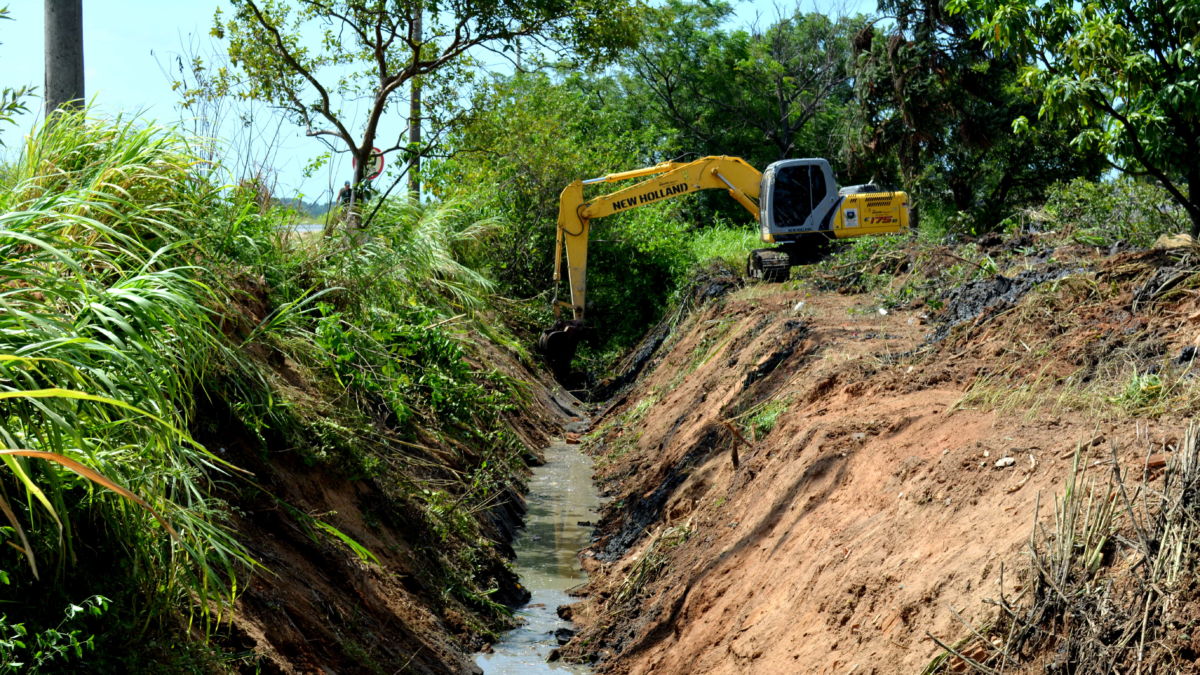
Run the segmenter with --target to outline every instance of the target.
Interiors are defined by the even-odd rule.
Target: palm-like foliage
[[[464,263],[497,227],[492,220],[473,221],[468,218],[459,201],[453,200],[421,204],[406,200],[389,200],[381,205],[370,226],[370,239],[347,251],[340,251],[330,256],[330,265],[326,272],[329,283],[349,288],[352,296],[364,304],[387,307],[400,307],[416,302],[451,313],[472,312],[482,307],[495,284],[481,273]]]

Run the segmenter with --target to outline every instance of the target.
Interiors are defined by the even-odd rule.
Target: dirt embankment
[[[1174,450],[1189,405],[1184,398],[1126,400],[1140,373],[1154,373],[1160,384],[1186,381],[1200,336],[1200,284],[1191,254],[1156,252],[1101,258],[1083,250],[1056,253],[1075,262],[1010,272],[1003,282],[981,282],[947,297],[943,322],[928,308],[880,312],[871,297],[811,291],[802,286],[751,286],[705,305],[678,328],[659,359],[595,426],[590,441],[605,494],[613,497],[600,526],[601,537],[583,556],[591,577],[584,599],[568,611],[585,627],[564,650],[564,658],[597,661],[602,672],[659,673],[921,672],[942,650],[930,637],[950,643],[996,621],[997,610],[986,599],[1018,599],[1029,582],[1027,549],[1037,504],[1046,523],[1079,447],[1097,464],[1084,475],[1103,477],[1115,465],[1155,475],[1147,454]]]
[[[205,421],[196,438],[249,475],[230,477],[220,495],[234,507],[233,527],[261,568],[248,571],[230,623],[218,629],[218,644],[242,671],[276,673],[479,673],[472,656],[492,634],[512,624],[500,605],[517,606],[529,597],[507,564],[513,554],[510,543],[524,513],[524,463],[537,464],[540,449],[572,419],[576,401],[541,374],[528,369],[513,353],[477,337],[470,352],[478,370],[499,372],[522,382],[525,395],[504,422],[526,450],[520,459],[507,460],[461,438],[434,434],[407,440],[381,419],[364,429],[376,435],[354,460],[337,448],[339,459],[313,457],[321,438],[295,438],[268,428],[259,437],[239,423],[224,401],[209,401],[198,417]],[[322,395],[313,377],[285,357],[264,352],[255,356],[270,365],[271,386],[291,402],[318,401]],[[441,521],[417,498],[422,489],[442,488],[450,497]],[[488,488],[470,484],[471,476],[489,461],[494,468]],[[491,591],[480,596],[475,587]]]

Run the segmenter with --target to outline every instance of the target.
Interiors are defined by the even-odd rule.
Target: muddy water
[[[506,635],[493,648],[492,653],[478,655],[476,661],[486,675],[522,675],[538,673],[590,673],[585,667],[545,662],[551,651],[559,645],[554,632],[562,628],[571,628],[571,624],[558,618],[555,608],[575,601],[565,591],[584,582],[585,576],[578,563],[578,553],[590,540],[592,527],[586,523],[595,520],[600,501],[591,482],[592,465],[590,459],[581,453],[576,445],[556,444],[545,449],[545,465],[534,469],[527,497],[526,526],[513,543],[516,553],[515,570],[532,596],[530,602],[516,613],[525,623]]]

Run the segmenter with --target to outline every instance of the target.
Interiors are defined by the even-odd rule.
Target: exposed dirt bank
[[[507,564],[512,557],[511,540],[524,512],[524,466],[498,468],[484,509],[465,509],[456,517],[477,520],[481,538],[472,541],[445,531],[413,497],[420,484],[443,485],[451,496],[463,492],[460,482],[489,457],[464,442],[434,435],[415,443],[390,436],[386,424],[377,424],[376,455],[395,459],[369,470],[343,462],[318,461],[294,448],[287,437],[270,431],[260,440],[238,423],[223,402],[214,400],[200,416],[207,424],[195,436],[235,465],[252,473],[251,481],[231,480],[224,495],[236,510],[233,526],[261,567],[249,574],[229,626],[222,632],[221,647],[240,658],[246,672],[317,673],[480,673],[472,654],[512,622],[499,605],[517,606],[529,596]],[[527,383],[527,396],[505,421],[526,448],[544,448],[551,434],[560,434],[578,402],[506,351],[478,338],[472,352],[480,364]],[[268,356],[278,380],[273,386],[289,389],[289,401],[315,397],[314,384],[290,362]],[[472,581],[493,592],[481,598],[453,582],[465,570],[474,570]],[[537,464],[541,456],[528,450],[523,461]]]
[[[797,285],[748,287],[708,304],[689,318],[666,344],[666,352],[599,422],[590,439],[602,488],[613,498],[600,526],[603,537],[584,553],[591,579],[584,600],[568,610],[584,628],[563,652],[570,658],[597,660],[603,672],[652,673],[920,672],[941,650],[929,636],[951,642],[994,620],[997,612],[984,599],[1021,596],[1036,503],[1047,521],[1078,449],[1103,463],[1084,472],[1103,476],[1115,464],[1155,475],[1147,454],[1174,450],[1189,405],[1184,388],[1173,389],[1169,403],[1151,391],[1153,407],[1124,398],[1141,373],[1158,373],[1165,384],[1189,378],[1200,314],[1200,282],[1189,253],[1152,252],[1100,258],[1082,250],[1057,252],[1072,263],[1012,270],[1004,281],[965,289],[947,300],[951,315],[940,324],[927,307],[882,313],[869,296],[818,292]]]

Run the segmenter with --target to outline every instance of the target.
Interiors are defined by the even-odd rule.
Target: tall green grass
[[[287,215],[246,190],[212,184],[220,170],[197,160],[188,137],[135,120],[93,120],[84,112],[58,115],[32,135],[19,157],[0,172],[0,545],[0,673],[48,643],[56,659],[78,658],[96,632],[107,646],[132,645],[173,617],[208,631],[228,615],[252,562],[231,528],[230,506],[216,496],[218,487],[235,483],[242,474],[189,435],[212,425],[197,415],[217,404],[228,409],[265,448],[269,438],[350,478],[381,477],[401,513],[424,513],[412,536],[440,541],[428,578],[474,611],[497,615],[486,572],[496,554],[483,545],[485,515],[519,466],[520,447],[503,418],[523,396],[519,384],[485,366],[478,343],[513,341],[491,318],[493,283],[481,272],[496,225],[472,220],[454,199],[426,205],[400,200],[384,202],[358,241],[330,238],[295,246],[281,230]],[[336,527],[288,506],[302,528],[371,561],[376,557]],[[302,382],[284,383],[273,365],[288,359]],[[61,612],[99,594],[88,612]],[[99,610],[116,619],[104,629],[94,622]]]
[[[36,603],[63,594],[57,608],[91,595],[89,585],[130,590],[119,600],[126,615],[153,617],[182,606],[198,617],[217,618],[228,609],[235,595],[235,566],[250,559],[224,523],[224,508],[209,495],[211,478],[234,470],[188,436],[194,396],[209,375],[239,362],[213,321],[223,296],[206,278],[194,241],[201,234],[215,189],[194,177],[196,160],[180,137],[127,119],[95,124],[79,113],[57,115],[35,132],[0,187],[0,449],[0,511],[2,515],[0,564],[10,585],[9,597],[24,598],[4,607],[9,615],[39,615]]]
[[[715,226],[694,232],[690,238],[689,248],[692,259],[700,265],[715,259],[723,260],[734,269],[743,269],[749,254],[753,249],[769,246],[760,242],[758,230],[750,224],[743,223],[734,225],[721,223]]]

